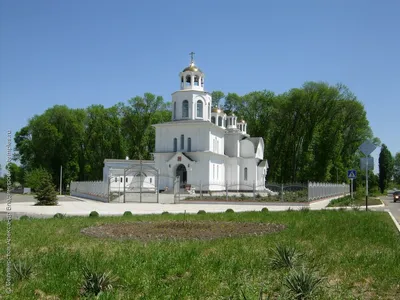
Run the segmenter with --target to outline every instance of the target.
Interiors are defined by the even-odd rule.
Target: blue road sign
[[[357,174],[356,171],[357,170],[348,170],[348,174],[347,174],[349,179],[355,179]]]

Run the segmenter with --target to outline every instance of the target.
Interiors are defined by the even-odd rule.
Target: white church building
[[[204,88],[205,74],[195,65],[192,52],[191,64],[179,73],[180,89],[172,94],[172,118],[170,122],[155,124],[155,138],[154,161],[146,161],[146,165],[154,167],[160,174],[158,183],[159,189],[173,189],[174,178],[179,177],[181,187],[188,186],[197,187],[202,186],[203,190],[214,191],[223,190],[227,187],[231,190],[243,191],[257,189],[265,190],[265,180],[268,169],[268,162],[264,158],[264,142],[262,137],[250,137],[247,133],[247,124],[244,120],[240,120],[233,114],[227,114],[222,110],[216,107],[212,107],[212,97]],[[128,160],[114,160],[105,159],[103,173],[104,179],[108,178],[110,169],[118,167],[127,167],[138,163],[138,161]],[[148,184],[157,180],[153,175],[148,176],[144,174],[147,178],[141,181],[143,185],[152,186]],[[112,181],[115,188],[118,182],[122,181],[122,177]],[[124,178],[130,182],[133,178]]]

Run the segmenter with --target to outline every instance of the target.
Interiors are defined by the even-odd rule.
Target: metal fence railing
[[[84,198],[106,202],[108,202],[109,188],[108,182],[98,181],[85,181],[83,182],[71,182],[70,187],[70,195],[73,196]]]
[[[345,196],[349,194],[350,192],[350,185],[346,184],[317,183],[311,181],[308,185],[308,201],[310,201],[322,199],[332,197],[341,196]]]

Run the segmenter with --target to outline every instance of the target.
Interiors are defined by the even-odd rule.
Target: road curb
[[[395,224],[395,225],[399,232],[400,232],[400,225],[398,221],[397,223],[397,221],[393,215],[389,210],[385,209],[385,210],[390,216]]]

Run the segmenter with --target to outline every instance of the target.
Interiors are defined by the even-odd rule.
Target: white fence
[[[316,183],[310,182],[308,185],[308,200],[311,201],[326,198],[338,196],[345,196],[349,194],[350,192],[350,185],[346,184],[342,184],[320,183]]]
[[[108,202],[108,182],[98,181],[87,181],[83,182],[71,182],[70,189],[70,195],[73,196],[91,199],[106,202]]]

